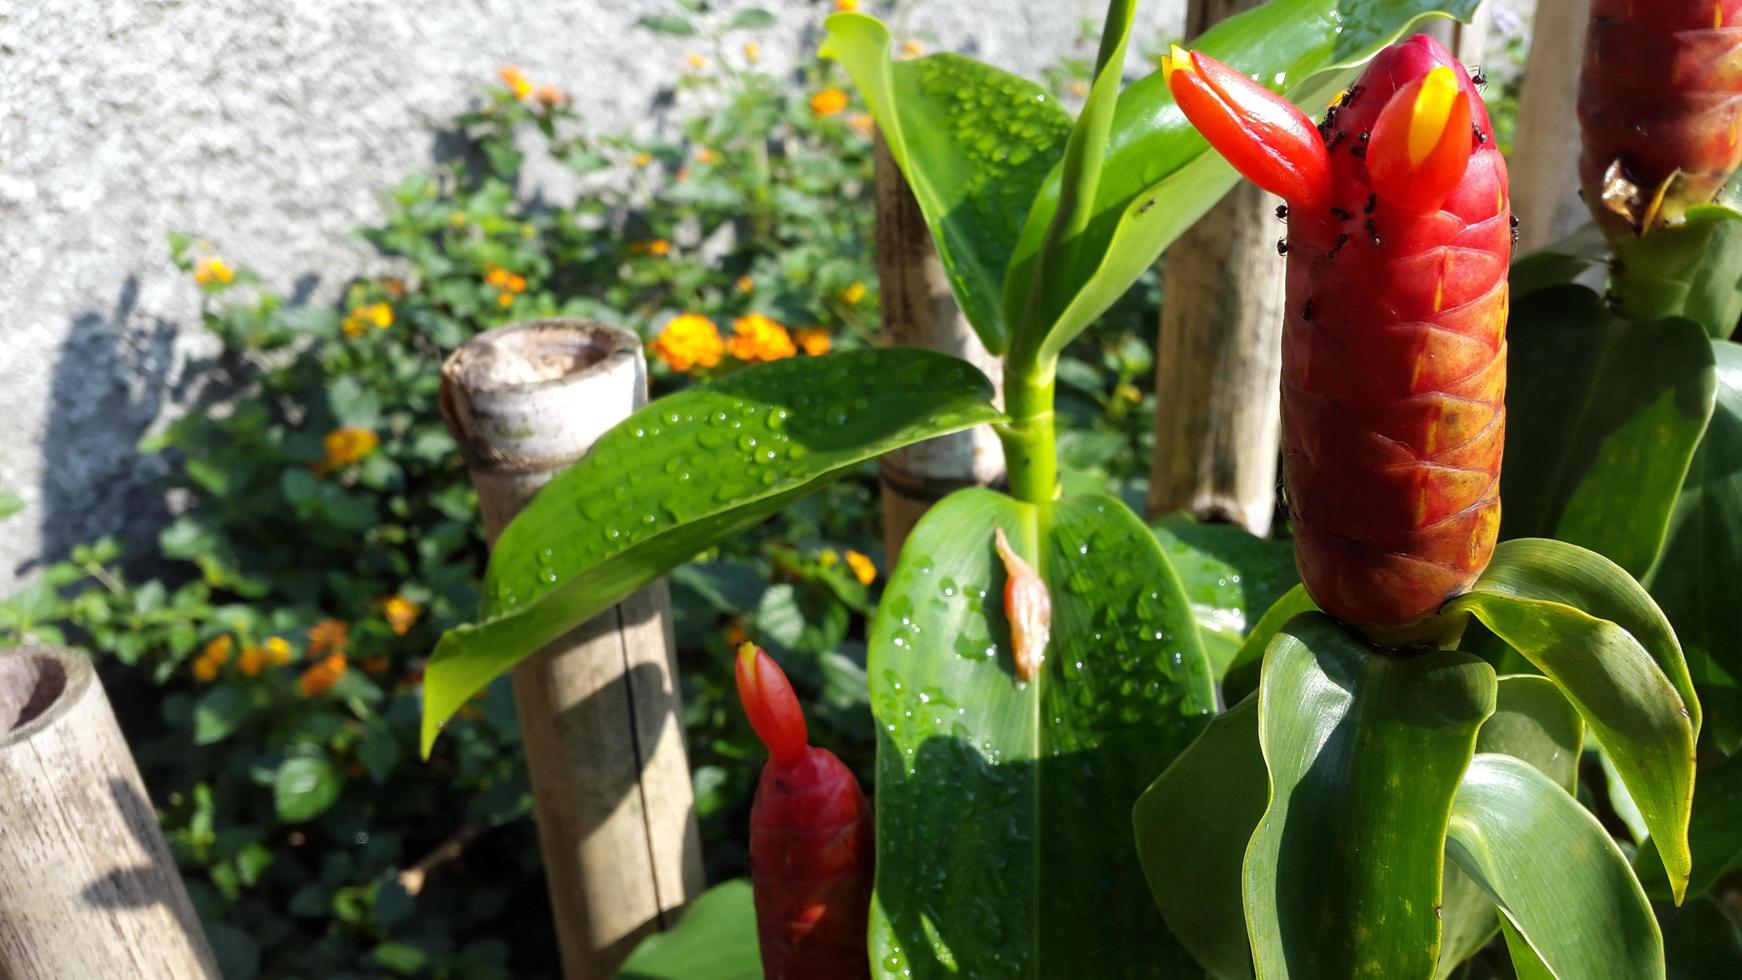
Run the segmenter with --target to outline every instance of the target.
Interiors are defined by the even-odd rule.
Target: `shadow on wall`
[[[134,322],[140,285],[132,276],[122,283],[111,310],[86,309],[74,315],[52,370],[47,421],[43,438],[39,517],[42,547],[37,558],[16,568],[19,575],[66,556],[73,547],[113,533],[131,540],[149,536],[168,519],[168,508],[157,482],[165,467],[160,459],[139,454],[137,442],[168,403],[184,401],[170,378],[175,366],[176,323],[162,319]],[[192,364],[182,377],[195,377]]]

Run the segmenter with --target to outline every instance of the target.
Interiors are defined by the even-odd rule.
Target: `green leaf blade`
[[[1551,779],[1524,761],[1503,755],[1477,754],[1457,791],[1447,842],[1448,855],[1497,903],[1508,924],[1508,945],[1523,944],[1555,977],[1651,979],[1664,977],[1663,944],[1655,918],[1623,855],[1596,819]]]
[[[1133,944],[1130,936],[1166,935],[1138,867],[1127,814],[1143,788],[1193,736],[1214,703],[1213,687],[1184,596],[1142,523],[1115,499],[1094,496],[1035,507],[989,491],[962,491],[935,506],[915,529],[889,581],[870,638],[868,674],[878,727],[878,880],[871,932],[873,966],[879,976],[951,977],[960,975],[1166,977],[1190,962],[1169,942]],[[995,526],[1047,577],[1054,604],[1052,641],[1039,674],[1025,683],[1015,678],[1001,601],[1004,573],[991,545]]]
[[[762,980],[764,974],[761,965],[751,883],[741,878],[712,887],[689,904],[676,928],[647,937],[626,960],[618,976],[619,980]]]
[[[1441,935],[1439,917],[1444,839],[1455,792],[1473,752],[1478,726],[1494,710],[1496,682],[1491,666],[1467,653],[1433,652],[1399,658],[1377,652],[1323,614],[1306,612],[1282,628],[1267,653],[1259,697],[1259,731],[1271,785],[1270,802],[1246,852],[1243,880],[1244,901],[1259,975],[1270,978],[1432,978]]]
[[[521,659],[712,544],[763,519],[857,464],[895,448],[1002,418],[991,405],[991,384],[967,362],[933,352],[888,348],[774,362],[668,396],[631,415],[599,440],[583,459],[551,481],[505,530],[495,547],[485,581],[485,621],[451,630],[440,641],[426,674],[423,745],[426,755],[442,722],[482,686]]]

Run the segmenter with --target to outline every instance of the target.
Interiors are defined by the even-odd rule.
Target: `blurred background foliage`
[[[564,93],[509,67],[451,127],[459,139],[444,166],[408,177],[385,197],[385,220],[358,233],[393,262],[397,274],[353,279],[338,307],[292,304],[196,236],[172,235],[172,255],[203,296],[203,324],[222,346],[213,380],[233,397],[170,424],[139,447],[171,461],[164,491],[179,515],[152,541],[101,540],[76,549],[0,606],[0,644],[72,642],[94,651],[226,976],[503,978],[553,975],[555,954],[511,692],[500,681],[462,712],[425,765],[415,755],[422,664],[442,630],[472,618],[485,557],[473,494],[435,402],[442,356],[482,329],[545,315],[586,316],[626,326],[647,340],[655,396],[753,362],[874,344],[878,331],[870,120],[832,64],[814,60],[779,78],[762,70],[756,33],[773,19],[751,9],[726,18],[648,17],[644,29],[696,40],[675,84],[676,125],[667,139],[591,133]],[[871,465],[672,574],[689,750],[710,883],[745,872],[744,828],[762,753],[736,705],[729,650],[747,636],[768,647],[789,671],[809,707],[814,741],[838,752],[871,786],[873,744],[864,673],[864,627],[884,571],[875,467]],[[1060,361],[1060,452],[1068,481],[1109,487],[1141,511],[1152,433],[1159,276],[1152,271]],[[1089,50],[1047,72],[1046,81],[1067,104],[1082,98]],[[553,166],[573,172],[580,191],[564,204],[548,199],[530,172]],[[1176,561],[1192,560],[1191,527],[1161,532]],[[0,518],[18,510],[18,498],[0,490]]]

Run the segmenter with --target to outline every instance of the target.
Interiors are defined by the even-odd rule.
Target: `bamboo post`
[[[875,142],[875,186],[877,254],[884,344],[925,348],[950,354],[974,364],[1002,389],[1002,360],[989,354],[957,305],[918,204],[879,134]],[[963,486],[989,486],[1004,477],[1002,445],[990,427],[981,426],[888,453],[880,460],[886,556],[891,565],[910,531],[931,504]]]
[[[703,889],[700,848],[685,746],[667,586],[658,580],[519,664],[512,675],[564,974],[570,980],[610,978],[642,937],[673,924],[682,906]],[[456,351],[443,367],[441,401],[444,415],[471,472],[487,537],[492,546],[513,516],[559,471],[579,459],[602,434],[646,401],[646,368],[640,342],[628,331],[592,322],[558,319],[511,325],[482,334]]]
[[[1580,199],[1577,166],[1581,139],[1576,107],[1578,86],[1590,9],[1588,0],[1560,0],[1537,3],[1520,100],[1514,149],[1509,164],[1513,209],[1519,220],[1518,253],[1540,248],[1572,232],[1590,216]]]
[[[217,978],[218,969],[164,838],[131,753],[87,656],[67,648],[27,647],[0,651],[0,980],[68,980],[72,978]]]
[[[1275,506],[1280,415],[1281,333],[1285,265],[1275,246],[1284,229],[1273,213],[1280,200],[1243,181],[1171,246],[1163,263],[1163,300],[1156,356],[1156,439],[1147,502],[1151,517],[1183,509],[1202,519],[1233,522],[1260,536],[1269,532]],[[1258,0],[1190,0],[1185,33],[1194,37],[1221,19],[1258,5]]]

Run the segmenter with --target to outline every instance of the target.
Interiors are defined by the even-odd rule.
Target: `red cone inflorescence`
[[[1583,139],[1580,167],[1581,193],[1603,231],[1612,238],[1641,234],[1657,225],[1678,223],[1687,208],[1712,201],[1742,161],[1742,0],[1593,0],[1578,102]]]
[[[1512,241],[1506,171],[1481,100],[1465,69],[1435,40],[1421,34],[1383,50],[1316,127],[1281,97],[1213,59],[1176,49],[1163,69],[1184,113],[1239,171],[1287,201],[1287,316],[1283,344],[1284,477],[1299,569],[1308,592],[1323,610],[1382,639],[1401,636],[1471,584],[1491,558],[1499,526],[1499,477],[1503,444],[1508,262]]]
[[[870,976],[866,937],[874,857],[872,811],[853,773],[831,752],[810,745],[800,705],[785,675],[765,651],[748,642],[741,647],[734,667],[739,694],[752,726],[772,756],[763,771],[751,814],[750,861],[761,956],[767,980],[861,980]]]

